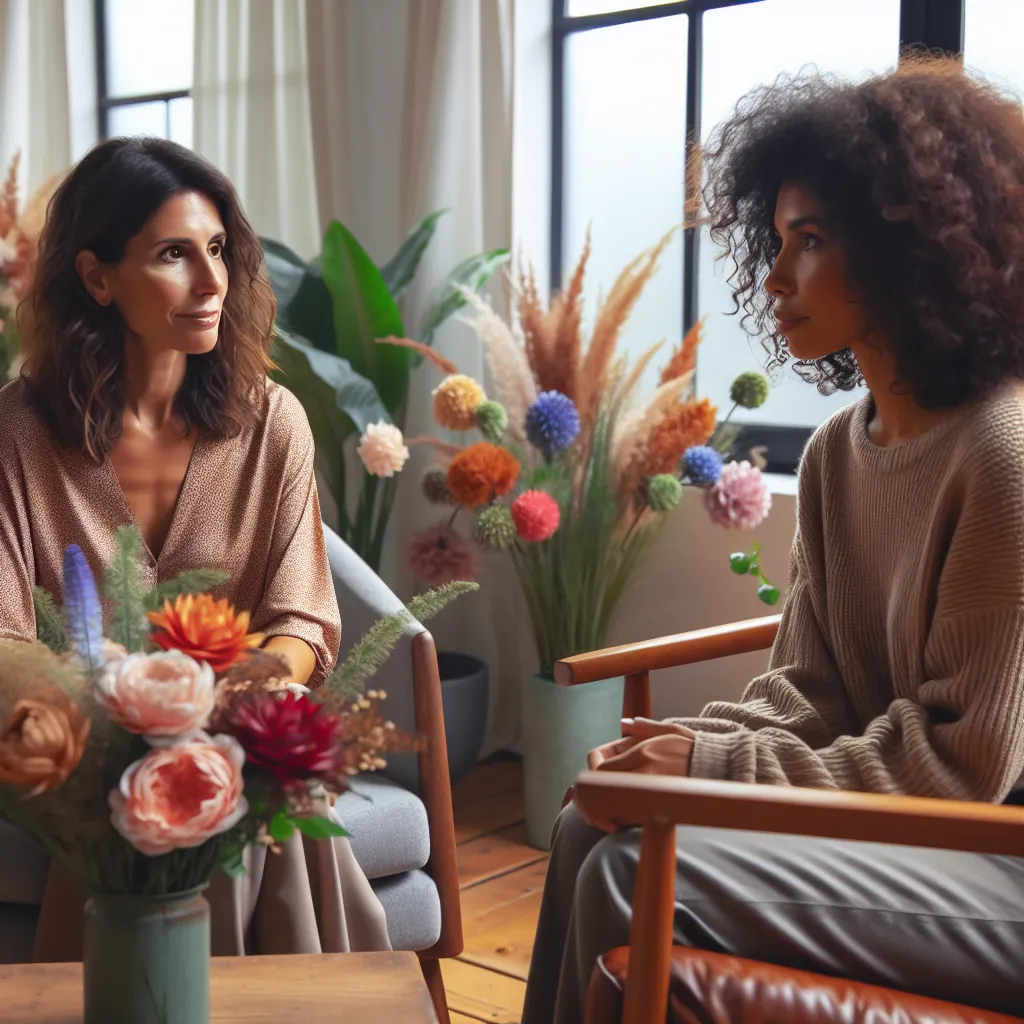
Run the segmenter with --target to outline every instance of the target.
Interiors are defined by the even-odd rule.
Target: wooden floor
[[[521,762],[507,758],[479,764],[455,786],[453,794],[456,835],[458,847],[465,949],[460,958],[441,962],[453,1024],[481,1021],[517,1024],[520,1019],[547,860],[546,855],[525,844]]]

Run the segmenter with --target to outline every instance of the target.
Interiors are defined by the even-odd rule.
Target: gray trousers
[[[1024,859],[748,832],[681,827],[677,831],[677,871],[674,932],[679,944],[886,986],[1024,1017]],[[589,977],[599,954],[629,942],[632,897],[640,848],[639,829],[611,835],[589,826],[571,803],[556,822],[522,1020],[524,1024],[580,1024]]]

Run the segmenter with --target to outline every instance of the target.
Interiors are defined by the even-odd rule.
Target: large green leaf
[[[402,337],[405,333],[400,313],[381,273],[351,233],[339,221],[331,221],[325,236],[322,260],[323,278],[332,296],[337,355],[348,360],[354,370],[372,380],[385,407],[393,415],[405,400],[410,374],[409,350],[398,346],[376,344],[376,339],[392,336]]]
[[[396,255],[380,270],[393,299],[397,302],[400,297],[414,277],[420,261],[434,235],[439,219],[447,210],[441,210],[430,214],[421,222],[405,240]]]
[[[271,283],[278,302],[278,323],[287,330],[309,340],[316,348],[332,353],[336,351],[333,321],[333,307],[330,293],[324,283],[320,269],[314,263],[308,264],[288,247],[275,240],[261,239]]]
[[[458,289],[458,284],[467,287],[474,291],[479,291],[491,277],[510,257],[507,249],[496,249],[473,256],[459,264],[451,273],[441,289],[437,299],[427,315],[420,333],[420,340],[428,345],[432,343],[435,332],[450,316],[465,305],[465,298]]]

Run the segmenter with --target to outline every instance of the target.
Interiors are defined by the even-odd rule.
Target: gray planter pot
[[[479,755],[487,722],[489,677],[488,666],[479,659],[463,653],[440,651],[438,655],[450,779],[453,784],[475,764]]]
[[[523,679],[522,700],[525,809],[527,841],[534,848],[548,850],[553,824],[559,813],[567,789],[587,766],[587,754],[594,748],[621,736],[621,719],[624,678],[620,677],[574,686],[560,686],[542,677],[531,675]]]

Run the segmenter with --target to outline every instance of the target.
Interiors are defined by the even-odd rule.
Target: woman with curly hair
[[[711,703],[698,718],[670,722],[626,721],[623,738],[591,753],[592,768],[989,802],[1010,800],[1024,770],[1024,121],[1020,106],[946,63],[916,63],[854,85],[816,76],[779,81],[748,96],[712,142],[706,191],[712,235],[734,259],[733,291],[749,330],[762,335],[772,365],[789,363],[826,394],[867,384],[868,396],[836,413],[812,437],[802,459],[788,601],[766,673],[748,685],[739,703]],[[682,828],[678,832],[675,939],[679,943],[873,983],[1018,1015],[1024,1010],[1018,968],[1024,953],[1024,860],[786,836]],[[524,1024],[579,1022],[589,974],[599,954],[627,942],[640,836],[627,822],[587,823],[571,803],[555,823],[550,864],[527,991]]]
[[[23,305],[25,362],[21,377],[0,391],[0,638],[29,641],[37,636],[32,589],[38,585],[60,598],[63,551],[77,543],[96,572],[112,558],[117,527],[137,525],[145,543],[143,581],[148,588],[193,568],[218,569],[229,576],[217,593],[252,615],[251,628],[268,636],[264,646],[288,662],[292,682],[316,687],[336,659],[340,638],[339,613],[325,549],[314,476],[312,434],[300,403],[266,377],[276,307],[259,242],[228,179],[191,151],[160,139],[114,139],[97,146],[72,170],[51,200],[31,290]],[[216,874],[208,891],[214,954],[321,952],[390,948],[382,908],[344,839],[306,845],[298,835],[268,857],[266,846],[247,849],[243,878]],[[33,952],[37,960],[81,960],[83,896],[58,864],[50,864]],[[2,842],[15,845],[19,837],[9,829]]]

